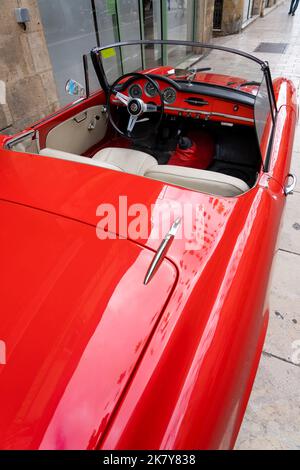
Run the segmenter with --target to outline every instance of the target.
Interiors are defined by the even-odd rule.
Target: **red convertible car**
[[[281,77],[273,81],[267,63],[246,53],[218,46],[171,41],[135,41],[96,48],[84,57],[85,89],[73,79],[66,84],[67,91],[76,97],[74,102],[16,135],[0,136],[1,283],[0,344],[0,449],[233,449],[257,370],[268,323],[268,286],[286,196],[294,190],[295,177],[289,174],[295,126],[298,115],[295,88],[291,82]],[[92,93],[97,78],[98,90]]]

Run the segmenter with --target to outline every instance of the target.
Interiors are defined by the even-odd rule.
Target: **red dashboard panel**
[[[225,122],[232,122],[240,124],[254,126],[254,112],[253,107],[227,100],[205,95],[193,92],[192,87],[190,92],[177,90],[169,84],[162,80],[156,80],[163,97],[167,90],[173,90],[173,99],[171,103],[164,100],[165,114],[176,115],[198,119],[207,119]],[[125,94],[130,94],[132,87],[137,85],[140,90],[140,96],[135,96],[140,98],[147,103],[151,103],[160,104],[160,100],[157,95],[153,97],[148,96],[145,90],[147,80],[136,80],[133,84],[129,85],[125,91]]]

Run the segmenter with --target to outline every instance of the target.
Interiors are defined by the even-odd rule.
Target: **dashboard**
[[[239,93],[235,90],[198,83],[183,83],[155,75],[150,75],[157,85],[161,93],[164,104],[164,108],[165,114],[175,115],[197,119],[207,119],[220,121],[230,123],[237,123],[252,126],[254,125],[254,97],[245,93]],[[147,103],[160,104],[160,98],[157,89],[151,82],[144,80],[131,79],[121,84],[121,90],[133,98],[138,98]]]

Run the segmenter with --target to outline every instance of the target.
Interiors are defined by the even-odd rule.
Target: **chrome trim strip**
[[[286,196],[290,194],[293,194],[293,192],[295,188],[297,182],[297,178],[295,174],[289,174],[287,175],[288,181],[291,177],[292,179],[291,184],[287,183],[284,188],[284,193]]]
[[[87,111],[84,111],[77,114],[77,115],[73,117],[73,120],[77,123],[79,124],[80,123],[87,119]]]
[[[30,136],[34,137],[36,132],[35,130],[31,130],[16,137],[14,137],[5,143],[4,148],[5,149],[11,150],[12,147],[16,144],[23,141],[25,139]]]
[[[254,123],[254,119],[236,116],[234,115],[213,112],[198,110],[169,106],[165,106],[165,110],[170,110],[187,113],[194,114],[202,114],[208,116],[218,116],[237,120]]]
[[[159,247],[149,267],[144,280],[144,285],[147,285],[151,280],[161,264],[176,234],[181,222],[181,218],[179,216],[172,225]]]
[[[38,153],[40,153],[41,148],[40,147],[40,136],[39,131],[36,131],[35,136],[35,141],[36,139]]]

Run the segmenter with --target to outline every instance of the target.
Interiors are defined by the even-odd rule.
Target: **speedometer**
[[[133,98],[141,98],[142,96],[142,90],[141,86],[137,84],[134,84],[130,86],[129,91],[129,95]]]
[[[175,102],[176,100],[176,93],[175,89],[168,87],[170,88],[166,88],[163,93],[163,99],[165,103],[170,104]]]
[[[158,93],[156,88],[155,87],[151,82],[147,82],[144,88],[144,90],[147,96],[151,97],[155,97]]]

